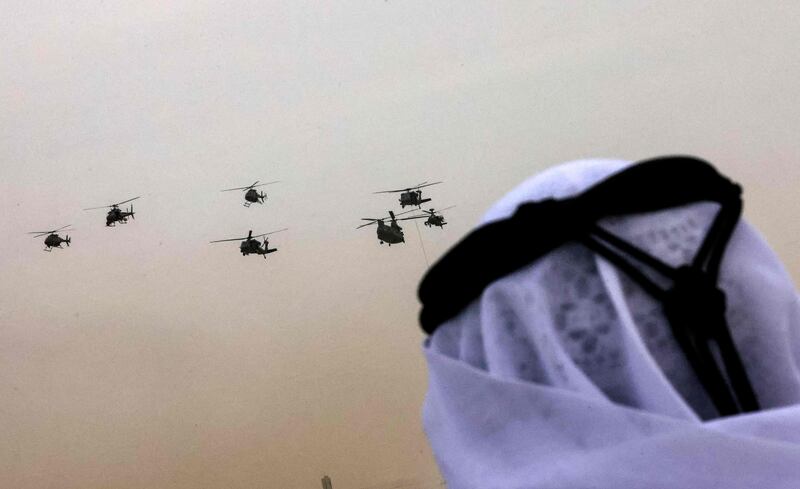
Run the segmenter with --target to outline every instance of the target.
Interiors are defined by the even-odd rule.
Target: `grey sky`
[[[439,479],[422,431],[419,412],[425,385],[414,292],[425,265],[416,226],[406,223],[406,245],[379,247],[372,227],[355,231],[361,217],[378,217],[397,206],[396,197],[370,193],[435,179],[446,183],[429,189],[435,208],[453,205],[446,230],[420,228],[428,256],[433,260],[465,233],[492,201],[530,174],[560,161],[595,156],[635,159],[675,152],[703,155],[746,187],[746,216],[763,232],[798,279],[800,107],[796,101],[800,6],[787,2],[434,2],[393,0],[361,2],[55,2],[5,1],[0,9],[0,275],[0,486],[23,488],[193,488],[318,487],[321,475],[330,473],[335,487],[434,487]],[[207,241],[289,227],[271,241],[280,250],[266,260],[238,255],[237,243],[207,245]],[[103,212],[80,210],[137,196],[137,219],[129,225],[106,230]],[[73,223],[73,247],[48,254],[24,232]],[[268,204],[244,209],[239,194],[218,191],[257,180],[283,180],[267,188]]]

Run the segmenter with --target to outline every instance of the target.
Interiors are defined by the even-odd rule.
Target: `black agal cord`
[[[521,204],[510,218],[486,224],[468,235],[430,268],[419,287],[419,297],[423,305],[420,321],[425,332],[431,335],[440,324],[455,316],[479,295],[490,283],[531,263],[558,247],[570,242],[582,243],[615,265],[661,303],[674,335],[701,383],[722,416],[759,410],[759,405],[731,336],[725,316],[725,294],[717,285],[720,265],[725,249],[740,216],[742,207],[741,187],[719,174],[709,163],[690,157],[664,157],[642,162],[611,176],[576,196],[564,199],[552,199]],[[703,201],[719,203],[720,209],[693,261],[676,269],[603,229],[596,222],[602,218],[657,211]],[[641,271],[642,264],[672,282],[672,288],[663,288]],[[724,376],[712,352],[712,344],[716,345],[722,360]]]

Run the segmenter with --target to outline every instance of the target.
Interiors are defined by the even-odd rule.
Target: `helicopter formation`
[[[118,207],[121,205],[138,199],[142,196],[139,196],[116,203],[102,206],[83,209],[84,211],[109,208],[106,217],[106,227],[113,227],[116,223],[127,224],[128,218],[135,219],[135,215],[132,203],[125,212]],[[71,242],[71,238],[67,235],[63,238],[57,233],[62,232],[66,232],[69,225],[51,231],[39,232],[28,232],[35,238],[47,235],[44,242],[45,246],[44,251],[50,252],[54,248],[63,249],[61,244],[65,242],[68,248]]]
[[[279,232],[287,230],[287,227],[282,229],[253,236],[253,230],[249,230],[247,237],[237,238],[232,238],[210,241],[211,244],[215,243],[235,241],[240,241],[240,252],[244,257],[251,254],[260,255],[266,259],[266,255],[277,251],[277,248],[270,248],[267,236]],[[248,208],[254,203],[264,204],[267,198],[266,192],[260,192],[254,189],[264,186],[280,182],[274,181],[260,184],[258,180],[249,186],[226,189],[220,191],[225,192],[240,190],[244,192],[244,201],[243,206]],[[263,243],[257,241],[260,236],[264,238]]]
[[[278,250],[275,248],[270,248],[267,236],[279,232],[287,230],[288,228],[278,230],[253,236],[251,229],[246,237],[210,241],[214,243],[232,241],[241,241],[240,250],[243,256],[252,254],[265,256]],[[117,223],[122,224],[128,223],[128,218],[135,219],[135,214],[132,203],[125,211],[119,207],[142,197],[138,196],[116,203],[82,209],[86,211],[101,209],[109,209],[106,216],[105,227],[114,227]],[[69,234],[62,238],[59,234],[70,230],[70,224],[53,230],[28,232],[35,238],[46,236],[44,243],[45,247],[44,251],[50,252],[55,248],[62,249],[62,244],[70,245],[71,239]],[[263,204],[267,198],[266,193],[255,190],[256,188],[279,182],[275,181],[261,184],[257,181],[249,186],[222,190],[224,192],[235,190],[244,190],[244,206],[248,207],[253,203]],[[263,243],[257,240],[262,237],[264,238]]]
[[[406,242],[403,230],[398,221],[425,219],[424,225],[430,228],[436,227],[443,228],[447,223],[441,212],[453,208],[453,205],[437,211],[433,208],[426,210],[421,208],[422,204],[430,202],[432,198],[424,198],[422,188],[444,183],[440,181],[431,183],[423,182],[415,186],[403,189],[374,192],[375,194],[392,193],[400,193],[399,201],[402,209],[409,205],[416,208],[396,214],[390,209],[387,217],[361,219],[366,222],[355,229],[376,225],[376,232],[379,243],[391,245]],[[246,237],[221,239],[208,242],[215,243],[240,241],[239,250],[242,256],[253,255],[262,256],[266,259],[267,255],[276,252],[278,248],[270,248],[268,236],[289,229],[284,228],[254,235],[250,229]],[[142,197],[137,196],[117,203],[83,209],[85,211],[108,209],[105,221],[105,227],[113,227],[119,224],[128,224],[128,218],[135,219],[135,214],[132,202]],[[62,244],[70,246],[71,238],[67,233],[63,238],[60,234],[73,230],[69,224],[49,231],[37,231],[29,232],[35,239],[46,235],[44,251],[51,252],[54,248],[63,249]],[[267,199],[267,193],[255,189],[280,182],[279,180],[262,183],[258,180],[248,186],[224,189],[220,192],[243,191],[243,206],[249,208],[253,203],[264,204]],[[127,209],[123,210],[120,205],[131,203]],[[414,212],[419,214],[406,217],[399,217]],[[262,242],[257,238],[263,238]]]
[[[397,221],[421,219],[426,219],[424,224],[428,227],[436,227],[443,228],[447,223],[443,215],[437,213],[455,207],[450,206],[438,211],[432,208],[428,210],[421,209],[421,204],[431,202],[432,198],[423,198],[421,188],[444,183],[440,181],[431,183],[423,182],[413,187],[403,189],[374,192],[374,194],[393,193],[400,193],[400,201],[401,209],[407,206],[414,206],[418,208],[396,214],[392,210],[388,211],[389,216],[381,218],[362,218],[362,220],[370,222],[358,226],[356,230],[371,225],[377,225],[376,233],[380,244],[385,244],[391,245],[405,242],[403,230]],[[420,212],[423,214],[401,218],[397,217],[412,212]],[[390,220],[388,224],[384,221]]]

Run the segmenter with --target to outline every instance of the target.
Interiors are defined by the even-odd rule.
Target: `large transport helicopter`
[[[29,232],[28,234],[34,235],[33,238],[36,238],[47,235],[44,242],[45,246],[44,251],[51,252],[53,248],[57,248],[62,249],[61,243],[65,243],[68,247],[71,242],[70,236],[66,235],[65,238],[61,238],[57,233],[67,231],[71,224],[54,230],[48,231]]]
[[[267,254],[277,251],[277,248],[269,248],[269,243],[266,236],[269,235],[287,230],[288,228],[278,230],[253,236],[252,230],[250,230],[247,237],[239,238],[232,238],[212,241],[209,243],[214,243],[234,241],[241,241],[240,247],[240,251],[243,256],[246,256],[250,254],[263,255],[265,259]],[[263,244],[255,238],[264,237]]]
[[[245,201],[243,205],[248,208],[253,203],[258,203],[263,204],[267,198],[267,194],[264,192],[258,192],[255,188],[280,182],[279,181],[275,181],[259,184],[259,181],[255,181],[251,186],[227,189],[222,190],[222,192],[241,190],[245,192],[244,197]]]
[[[386,193],[401,193],[399,201],[402,209],[406,206],[416,206],[419,208],[422,204],[430,201],[430,198],[422,198],[422,188],[442,183],[441,181],[431,183],[423,182],[415,186],[404,189],[374,192],[375,194]]]
[[[118,222],[123,224],[127,223],[127,218],[129,217],[135,220],[134,214],[133,205],[129,206],[128,210],[124,211],[119,208],[120,205],[139,199],[142,196],[139,196],[114,204],[84,209],[82,210],[91,210],[109,208],[106,218],[106,227],[113,226]]]
[[[421,210],[421,212],[425,213],[421,218],[427,217],[427,220],[423,223],[428,227],[432,227],[434,226],[442,228],[447,224],[443,215],[439,214],[441,212],[452,208],[456,206],[450,206],[443,209],[436,210],[432,208],[429,210]],[[411,210],[397,215],[402,215],[411,212],[420,212],[420,210]]]
[[[371,221],[356,228],[358,229],[375,224],[377,224],[377,236],[380,244],[395,244],[404,242],[404,233],[397,221],[423,218],[424,216],[415,216],[406,218],[398,219],[392,211],[389,211],[389,218],[362,218],[362,220]],[[390,224],[384,224],[385,219],[390,219]]]

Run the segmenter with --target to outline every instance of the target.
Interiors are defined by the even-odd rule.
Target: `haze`
[[[470,229],[490,203],[532,173],[562,161],[591,156],[637,159],[674,152],[703,156],[745,186],[746,216],[760,229],[798,279],[800,112],[796,95],[800,71],[800,4],[785,2],[562,2],[474,2],[398,0],[357,2],[39,2],[11,0],[0,5],[0,231],[0,486],[19,488],[316,488],[327,473],[336,488],[434,488],[442,484],[421,428],[420,411],[426,381],[414,290],[427,265]],[[379,217],[398,206],[396,196],[371,194],[424,181],[444,180],[427,191],[435,208],[452,205],[444,231],[405,223],[407,243],[389,248],[378,244],[372,227],[355,231],[361,217]],[[207,241],[290,227],[270,241],[280,250],[266,259],[238,255],[237,243],[209,245]],[[80,211],[138,196],[135,222],[105,229],[103,211]],[[72,247],[48,253],[25,232],[74,224]],[[218,191],[256,181],[283,180],[267,188],[267,205],[242,208],[240,195]]]

